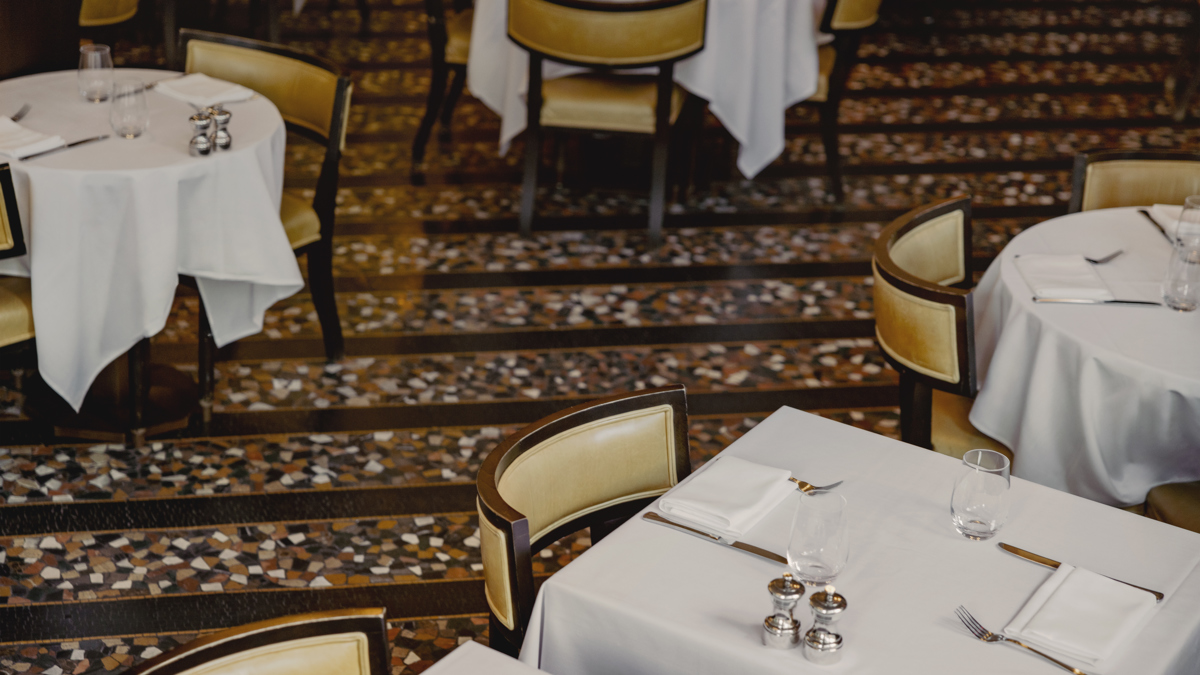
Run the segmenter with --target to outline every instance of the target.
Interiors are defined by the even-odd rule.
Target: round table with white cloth
[[[1111,505],[1125,506],[1143,503],[1149,489],[1164,483],[1200,480],[1200,312],[1180,313],[1164,307],[1109,304],[1081,305],[1033,303],[1033,293],[1015,264],[1016,256],[1033,253],[1080,254],[1096,258],[1120,249],[1125,252],[1106,264],[1092,266],[1117,299],[1159,301],[1171,244],[1133,207],[1070,214],[1032,227],[1013,239],[989,268],[975,291],[975,336],[981,388],[969,417],[974,426],[1013,449],[1015,476]]]
[[[754,177],[784,151],[786,112],[789,107],[812,96],[818,89],[818,30],[826,0],[708,0],[704,50],[675,64],[673,75],[677,84],[707,101],[709,109],[739,143],[738,167],[746,177]],[[502,117],[500,144],[502,155],[510,143],[525,127],[527,118],[525,100],[528,87],[528,54],[507,38],[507,0],[475,0],[466,85],[473,95]],[[584,68],[545,60],[542,74],[546,80],[584,72]]]
[[[0,274],[30,277],[40,376],[78,411],[94,378],[104,367],[142,339],[161,332],[169,315],[180,274],[195,276],[218,346],[261,331],[266,308],[303,288],[303,280],[280,218],[286,131],[278,109],[264,97],[228,105],[233,148],[204,157],[189,156],[192,107],[154,90],[146,91],[150,113],[149,130],[137,139],[110,138],[23,161],[10,158],[28,255],[0,262]],[[78,93],[75,70],[0,81],[0,101],[32,104],[21,126],[72,141],[110,133],[109,103],[86,103]],[[165,71],[117,69],[116,77],[139,77],[148,83],[177,74]]]

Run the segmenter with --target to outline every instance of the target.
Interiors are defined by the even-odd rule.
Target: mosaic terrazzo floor
[[[880,23],[864,35],[839,114],[847,193],[845,205],[830,205],[815,109],[801,104],[788,111],[786,151],[759,177],[744,181],[730,164],[733,142],[710,114],[695,141],[698,160],[691,183],[672,195],[665,246],[650,247],[643,229],[648,189],[628,174],[638,166],[566,141],[562,185],[544,177],[538,197],[539,229],[528,240],[515,235],[522,145],[497,155],[498,116],[467,94],[456,109],[450,141],[429,143],[425,185],[410,184],[410,144],[423,112],[429,77],[424,5],[410,0],[372,0],[372,20],[364,37],[354,3],[311,0],[299,16],[282,16],[285,41],[343,62],[355,83],[337,210],[335,285],[349,358],[327,365],[307,290],[279,303],[267,313],[265,332],[232,345],[218,365],[215,437],[184,431],[141,448],[53,439],[23,414],[23,398],[0,369],[0,672],[56,675],[113,672],[236,622],[246,597],[277,615],[309,610],[327,598],[358,592],[391,608],[392,675],[420,673],[467,639],[488,642],[472,488],[480,463],[504,436],[551,410],[607,393],[680,381],[689,386],[691,462],[700,466],[782,404],[796,405],[876,433],[896,437],[895,376],[873,341],[869,259],[876,234],[891,217],[917,203],[966,192],[975,195],[974,249],[976,273],[1022,229],[1066,210],[1072,155],[1096,147],[1192,148],[1200,137],[1196,123],[1175,124],[1161,84],[1189,43],[1196,8],[1184,0],[886,0]],[[196,298],[182,290],[154,350],[194,374]],[[320,148],[290,138],[285,189],[310,198],[321,159]],[[552,574],[591,545],[585,531],[556,543],[533,562],[538,575]],[[118,65],[163,65],[162,45],[137,43],[126,35],[115,42]],[[69,625],[37,620],[59,606],[76,616]],[[163,611],[164,602],[180,603],[161,626],[136,622]],[[649,152],[634,142],[621,147],[626,156]],[[243,16],[247,2],[231,0],[231,16]]]

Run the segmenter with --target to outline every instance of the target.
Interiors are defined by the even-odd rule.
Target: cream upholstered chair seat
[[[1200,481],[1187,483],[1177,483],[1158,486],[1152,489],[1147,496],[1145,516],[1153,518],[1200,534]]]
[[[1005,455],[1011,462],[1013,458],[1012,452],[1006,446],[984,434],[973,426],[968,418],[974,399],[935,389],[932,393],[932,419],[931,438],[933,449],[938,453],[961,459],[966,452],[972,449],[991,449]]]
[[[1087,152],[1076,156],[1069,210],[1073,212],[1132,206],[1150,206],[1154,204],[1182,204],[1188,196],[1200,194],[1200,153],[1173,151],[1143,150],[1136,151],[1113,150]]]
[[[0,276],[0,348],[34,338],[35,336],[33,320],[30,278]]]
[[[291,245],[294,250],[321,239],[321,228],[320,219],[310,203],[284,191],[281,202],[281,219]]]
[[[540,122],[545,126],[650,134],[655,132],[657,85],[653,76],[612,76],[585,74],[548,80],[543,85],[543,104]],[[687,92],[675,84],[669,120],[673,123],[682,109]]]
[[[468,60],[471,33],[473,18],[473,9],[467,9],[460,12],[448,14],[446,21],[447,40],[445,54],[445,62],[452,64],[466,64]]]

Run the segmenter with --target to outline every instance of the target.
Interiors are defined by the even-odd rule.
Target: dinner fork
[[[799,490],[805,493],[810,493],[814,491],[818,491],[829,490],[837,487],[842,484],[843,481],[839,481],[829,485],[818,487],[804,481],[799,480],[793,477],[789,477],[789,480],[797,485]]]
[[[19,110],[19,111],[10,118],[13,122],[18,122],[29,112],[31,108],[31,104],[25,103]]]
[[[1008,642],[1018,645],[1044,658],[1066,670],[1076,675],[1087,675],[1087,674],[1019,641],[1007,637],[1002,634],[994,633],[985,628],[967,611],[965,607],[960,605],[956,610],[957,616],[974,636],[982,641],[989,642]]]
[[[1083,258],[1089,263],[1095,265],[1100,265],[1111,261],[1124,252],[1122,248],[1101,258],[1095,259],[1087,257]]]

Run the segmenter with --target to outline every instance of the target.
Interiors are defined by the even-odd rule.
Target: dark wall
[[[78,64],[79,29],[78,18],[82,0],[0,0],[0,79],[32,73],[75,68]]]

